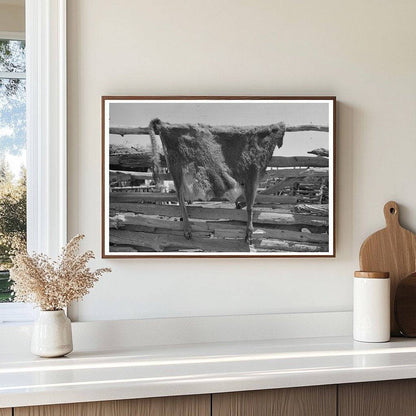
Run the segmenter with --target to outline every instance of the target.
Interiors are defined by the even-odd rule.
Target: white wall
[[[68,0],[69,198],[69,235],[81,232],[86,234],[85,246],[100,254],[100,95],[334,95],[338,96],[337,185],[337,257],[332,259],[145,259],[97,260],[93,265],[112,266],[113,273],[102,278],[92,292],[78,307],[78,320],[88,320],[208,315],[351,310],[352,292],[351,278],[358,265],[358,253],[361,242],[368,234],[385,225],[382,210],[384,202],[394,198],[402,205],[402,223],[416,231],[416,203],[414,159],[416,151],[416,47],[416,1],[358,0],[343,2],[331,0],[209,0],[117,0]]]

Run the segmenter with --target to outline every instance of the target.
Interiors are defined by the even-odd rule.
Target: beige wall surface
[[[25,32],[25,12],[24,7],[5,4],[0,4],[0,32]]]
[[[85,246],[97,252],[96,266],[111,266],[114,273],[105,276],[78,307],[78,319],[84,320],[207,315],[352,310],[352,275],[358,264],[358,253],[361,242],[370,233],[384,226],[382,209],[385,202],[394,199],[402,205],[402,223],[416,232],[416,201],[414,160],[416,152],[416,47],[416,1],[356,0],[345,2],[330,0],[228,0],[153,0],[68,0],[68,56],[69,234],[86,233]],[[176,95],[336,95],[338,99],[337,176],[337,257],[333,259],[100,259],[100,95]]]

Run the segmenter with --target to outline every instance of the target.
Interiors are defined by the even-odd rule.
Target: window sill
[[[33,321],[35,317],[35,310],[31,304],[19,303],[15,303],[12,302],[8,303],[0,303],[0,325],[17,325],[25,323],[29,323]]]

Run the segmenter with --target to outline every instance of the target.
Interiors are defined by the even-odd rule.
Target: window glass
[[[26,241],[26,94],[25,65],[25,41],[0,40],[0,302],[8,302],[12,300],[8,270],[11,265],[10,257],[14,249]]]
[[[25,41],[21,40],[14,40],[0,39],[0,72],[5,72],[22,73],[26,72],[25,45]]]

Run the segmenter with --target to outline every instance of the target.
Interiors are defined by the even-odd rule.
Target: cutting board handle
[[[390,201],[385,204],[384,209],[384,214],[386,222],[387,227],[392,227],[396,226],[396,227],[400,226],[399,219],[399,208],[398,204],[394,201]]]

